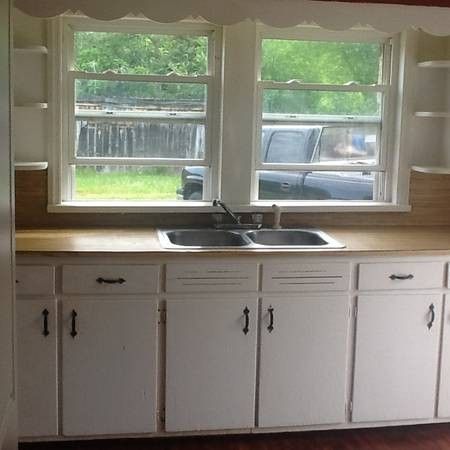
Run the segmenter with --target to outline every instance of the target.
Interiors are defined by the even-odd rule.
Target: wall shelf
[[[44,110],[48,109],[48,103],[26,103],[19,105],[15,105],[15,108],[18,109],[27,109]]]
[[[17,54],[40,54],[44,55],[48,54],[48,50],[47,47],[40,45],[34,45],[32,46],[20,47],[14,48],[14,53]]]
[[[416,117],[425,118],[450,118],[450,112],[446,112],[444,111],[440,112],[434,111],[419,111],[414,113]]]
[[[44,161],[40,162],[15,162],[15,170],[18,171],[39,171],[46,170],[48,167],[48,162]]]
[[[423,68],[435,68],[450,69],[450,60],[430,60],[426,61],[418,62],[418,67]]]

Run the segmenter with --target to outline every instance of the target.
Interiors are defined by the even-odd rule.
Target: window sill
[[[220,209],[212,206],[210,202],[159,202],[157,203],[143,202],[65,202],[61,204],[54,204],[48,205],[47,210],[50,213],[215,213],[220,212]],[[320,212],[324,213],[335,212],[407,212],[411,211],[411,206],[380,202],[356,202],[310,201],[306,202],[272,201],[258,201],[248,205],[229,205],[234,212],[241,213],[270,212],[274,203],[281,207],[283,212],[300,213],[305,212]]]

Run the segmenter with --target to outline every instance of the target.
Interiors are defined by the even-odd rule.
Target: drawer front
[[[359,277],[358,286],[360,290],[375,290],[422,289],[439,288],[443,286],[444,276],[444,265],[440,262],[419,262],[415,263],[403,262],[397,262],[393,263],[388,262],[384,263],[367,263],[359,264]]]
[[[198,292],[237,292],[256,291],[258,288],[258,264],[237,264],[175,264],[167,264],[166,277],[166,292],[171,293]]]
[[[263,271],[262,290],[270,292],[292,292],[335,291],[345,291],[349,289],[350,271],[350,267],[348,263],[315,263],[311,264],[305,263],[299,264],[263,264]]]
[[[16,292],[18,296],[51,296],[55,294],[55,268],[51,266],[31,265],[18,265],[16,268]]]
[[[159,290],[159,278],[160,268],[156,265],[65,265],[63,268],[63,280],[62,289],[64,294],[142,294],[157,293]]]

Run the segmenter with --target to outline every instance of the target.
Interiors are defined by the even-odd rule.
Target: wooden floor
[[[337,431],[274,434],[268,435],[248,435],[221,437],[210,437],[114,440],[27,444],[21,444],[18,450],[439,450],[443,449],[450,450],[450,424],[429,425],[387,428]]]

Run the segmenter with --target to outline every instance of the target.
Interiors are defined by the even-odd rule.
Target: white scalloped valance
[[[450,7],[410,6],[403,5],[301,0],[15,0],[15,6],[30,15],[41,17],[53,17],[69,11],[82,13],[95,19],[110,20],[120,18],[130,14],[142,14],[153,20],[165,23],[178,21],[187,18],[202,18],[210,22],[221,25],[233,24],[247,19],[256,20],[275,27],[284,27],[307,23],[313,23],[332,30],[342,30],[358,25],[369,25],[380,31],[397,32],[411,27],[420,28],[435,35],[450,35]]]

